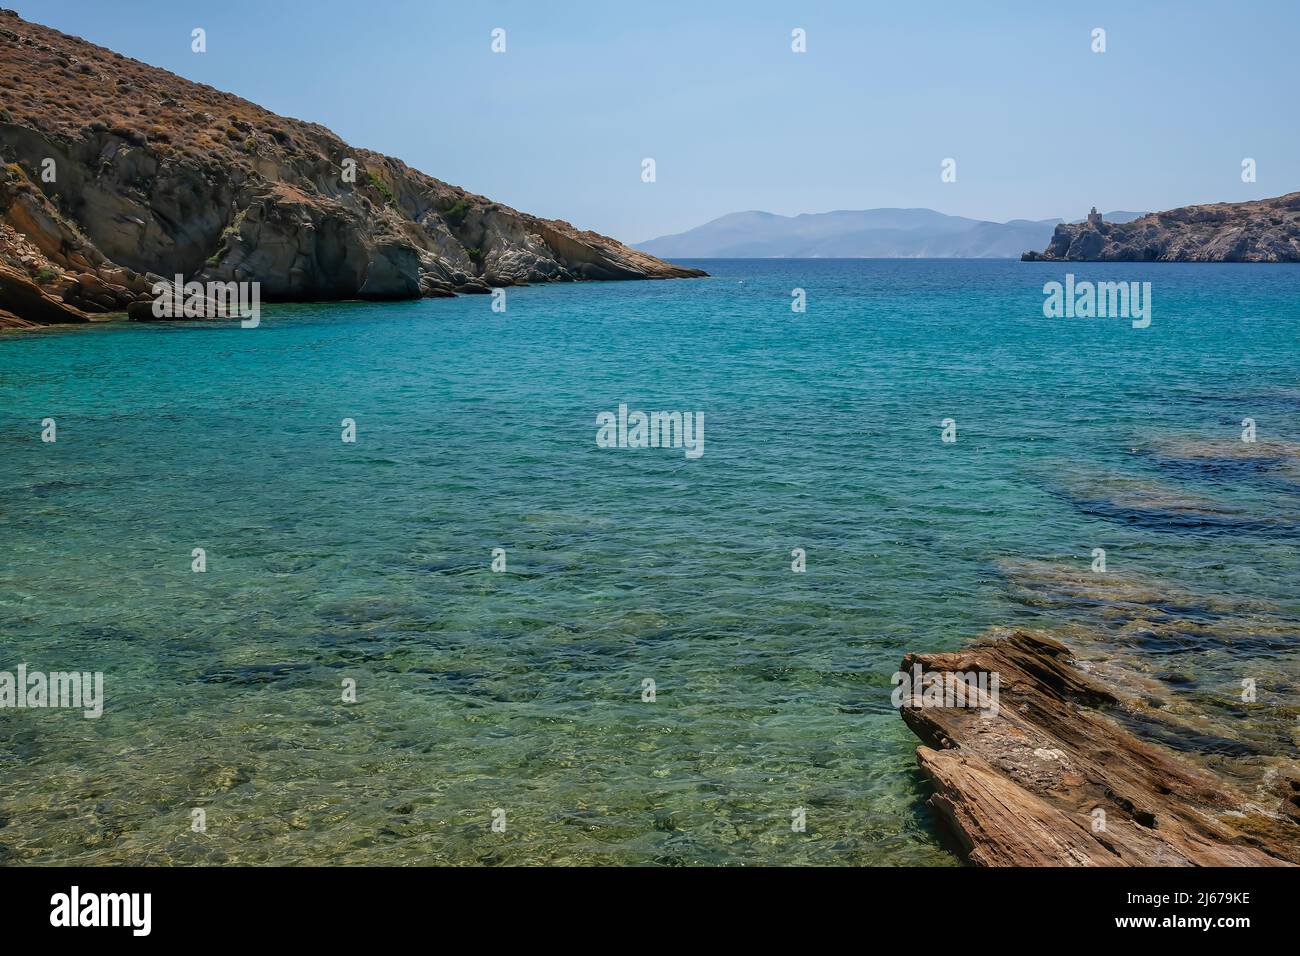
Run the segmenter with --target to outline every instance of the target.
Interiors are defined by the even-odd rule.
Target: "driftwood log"
[[[1016,629],[950,654],[907,655],[903,671],[999,674],[997,710],[923,705],[919,698],[905,697],[901,717],[925,745],[917,750],[919,766],[935,787],[929,802],[971,863],[987,866],[1274,866],[1300,863],[1300,828],[1283,806],[1260,807],[1216,775],[1134,735],[1121,724],[1131,704],[1075,663],[1066,645],[1041,633]]]

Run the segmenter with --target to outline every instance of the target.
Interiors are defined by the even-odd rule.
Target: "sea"
[[[1054,632],[1086,659],[1136,677],[1170,747],[1261,795],[1296,760],[1300,707],[1300,270],[1284,265],[1022,262],[998,260],[699,260],[707,279],[514,286],[504,295],[412,301],[264,305],[258,328],[231,322],[104,323],[0,337],[0,673],[101,673],[102,715],[71,707],[0,707],[0,864],[957,865],[890,692],[904,653],[954,650],[1002,627]],[[1121,316],[1047,316],[1045,284],[1148,281],[1149,325]],[[659,448],[637,438],[637,412],[658,423]],[[695,454],[672,423],[697,423]]]

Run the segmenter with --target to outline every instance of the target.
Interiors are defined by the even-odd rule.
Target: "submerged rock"
[[[1273,608],[1269,603],[1251,599],[1236,599],[1209,593],[1186,590],[1139,574],[1111,569],[1103,572],[1092,571],[1086,563],[1078,565],[1021,559],[999,561],[998,570],[1007,582],[1013,598],[1021,603],[1058,610],[1074,609],[1113,619],[1144,619],[1181,611],[1201,619],[1266,612]]]
[[[1012,599],[1021,605],[1049,614],[1055,633],[1068,643],[1087,669],[1150,709],[1129,726],[1142,737],[1161,741],[1172,749],[1217,761],[1223,771],[1251,787],[1263,784],[1278,762],[1293,761],[1300,741],[1300,664],[1290,652],[1300,641],[1300,621],[1267,601],[1193,590],[1141,575],[1112,570],[1102,573],[1047,562],[1009,561],[999,565]],[[1252,702],[1244,702],[1242,678],[1250,677]],[[1258,761],[1219,762],[1220,757],[1257,756]]]
[[[1300,522],[1295,515],[1270,513],[1259,514],[1205,495],[1192,493],[1175,484],[1145,477],[1076,474],[1049,482],[1048,487],[1051,492],[1067,500],[1081,512],[1114,521],[1161,531],[1198,531],[1207,532],[1244,531],[1268,534],[1291,535],[1300,532]]]
[[[1019,603],[1063,615],[1089,627],[1106,627],[1113,642],[1165,655],[1189,651],[1202,652],[1228,648],[1262,653],[1287,649],[1300,643],[1300,621],[1281,614],[1268,602],[1224,596],[1177,587],[1137,575],[1114,571],[1094,572],[1085,568],[1035,561],[1006,561],[999,564],[1011,597]],[[1173,683],[1191,683],[1186,677]]]
[[[1280,440],[1261,440],[1249,442],[1234,439],[1191,437],[1156,438],[1140,444],[1139,451],[1159,459],[1184,462],[1244,462],[1266,466],[1288,461],[1300,461],[1300,443]]]
[[[1300,443],[1276,439],[1248,442],[1232,439],[1194,437],[1156,438],[1139,443],[1133,450],[1168,471],[1186,473],[1193,477],[1225,480],[1264,477],[1276,484],[1293,489],[1300,479]]]

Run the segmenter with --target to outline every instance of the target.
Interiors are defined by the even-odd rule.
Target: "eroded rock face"
[[[32,324],[38,325],[88,321],[86,315],[60,298],[49,294],[22,272],[0,264],[0,310],[7,314],[6,327],[15,328],[25,328]]]
[[[1300,262],[1300,192],[1266,200],[1193,206],[1145,215],[1125,224],[1090,220],[1081,223],[1058,225],[1047,248],[1042,252],[1025,252],[1023,261],[1154,261],[1177,262]]]
[[[259,281],[263,300],[403,299],[488,291],[490,286],[589,279],[681,278],[702,275],[561,222],[538,219],[434,179],[390,157],[351,147],[323,127],[275,115],[254,104],[0,11],[0,162],[0,307],[12,315],[5,327],[85,320],[87,315],[125,311],[150,299],[152,282],[179,274],[192,281]],[[68,308],[50,308],[47,298]]]

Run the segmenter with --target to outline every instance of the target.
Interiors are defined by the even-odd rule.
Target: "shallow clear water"
[[[1136,449],[1161,438],[1238,439],[1242,417],[1254,417],[1262,440],[1300,440],[1300,271],[1285,267],[1072,264],[1076,276],[1153,281],[1153,324],[1143,331],[1120,319],[1044,319],[1042,284],[1067,272],[1060,265],[965,261],[707,261],[708,280],[511,288],[505,315],[491,312],[489,298],[265,307],[263,326],[113,324],[0,339],[0,667],[104,671],[108,703],[99,721],[66,711],[0,711],[0,862],[836,863],[949,864],[926,809],[911,736],[889,704],[889,678],[904,651],[952,649],[994,624],[1068,624],[1067,614],[1014,599],[1004,562],[1024,558],[1087,571],[1093,547],[1106,547],[1110,571],[1262,603],[1283,633],[1299,616],[1300,473],[1166,462]],[[1187,649],[1152,638],[1134,656],[1171,657],[1202,699],[1229,699],[1241,675],[1260,675],[1273,711],[1253,732],[1263,754],[1285,757],[1300,693],[1289,639]],[[705,454],[596,447],[596,415],[623,402],[635,409],[705,412]],[[1162,509],[1117,504],[1105,481],[1213,501],[1218,524],[1183,526]],[[956,418],[958,442],[941,443],[939,422]],[[790,312],[794,287],[808,290],[807,313]],[[43,418],[57,419],[57,443],[39,440]],[[807,549],[807,573],[790,572],[794,547]],[[791,833],[791,811],[806,808],[807,833]],[[341,419],[356,419],[357,443],[341,442]],[[358,703],[340,701],[343,679],[356,679]],[[208,572],[191,572],[193,548],[206,549]],[[206,810],[207,832],[191,832],[192,809]],[[496,548],[507,549],[507,572],[489,569]],[[490,829],[495,808],[506,810],[506,833]],[[642,680],[655,680],[657,700],[642,702]]]

